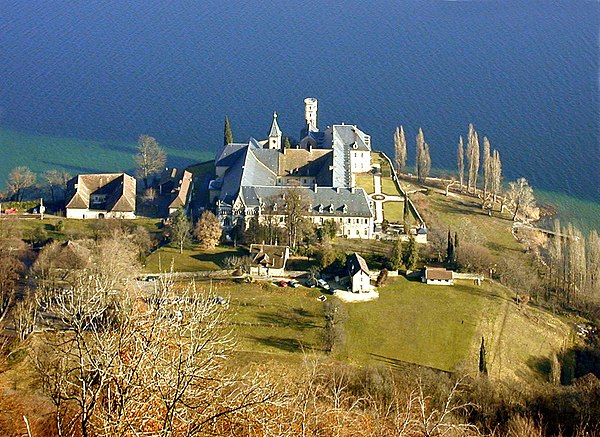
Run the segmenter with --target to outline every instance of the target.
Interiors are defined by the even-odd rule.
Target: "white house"
[[[454,285],[453,271],[440,267],[427,267],[426,265],[423,271],[422,282],[431,285]]]
[[[85,219],[113,218],[130,219],[135,218],[136,198],[136,182],[135,178],[124,173],[107,173],[103,174],[90,174],[78,175],[67,182],[66,218]]]
[[[368,292],[372,290],[372,287],[370,281],[370,273],[366,262],[363,257],[356,253],[355,253],[347,258],[346,267],[351,282],[350,288],[353,293]]]

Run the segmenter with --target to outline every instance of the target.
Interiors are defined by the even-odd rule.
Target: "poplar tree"
[[[424,182],[428,176],[431,168],[431,160],[429,150],[429,145],[425,142],[424,135],[422,128],[420,128],[416,138],[416,157],[417,177],[420,182]]]
[[[224,145],[230,144],[234,142],[234,139],[229,119],[227,115],[225,116],[224,125]]]
[[[487,196],[488,191],[491,187],[492,174],[491,169],[491,146],[488,138],[484,136],[483,143],[483,173],[484,191],[483,195],[484,203]]]
[[[457,153],[457,163],[460,186],[461,191],[462,191],[464,182],[464,149],[463,138],[464,137],[460,136],[458,144]]]
[[[494,204],[496,202],[497,196],[501,193],[502,179],[502,166],[499,153],[497,150],[493,150],[492,157],[490,162],[491,184],[491,190],[493,197]]]
[[[399,174],[404,172],[404,170],[407,158],[407,147],[404,129],[402,126],[396,128],[394,135],[394,142],[395,158],[396,170]]]
[[[474,194],[476,194],[478,173],[479,167],[480,156],[478,135],[472,123],[469,126],[467,149],[468,173],[468,192],[472,189]]]
[[[594,296],[598,297],[600,290],[600,238],[596,230],[592,230],[589,234],[587,241],[586,253],[587,267],[586,273],[587,279],[586,279],[588,291]]]

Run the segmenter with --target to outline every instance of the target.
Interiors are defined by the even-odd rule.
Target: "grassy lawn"
[[[381,181],[382,187],[382,193],[387,195],[400,196],[402,196],[401,195],[392,179],[389,177],[382,177]]]
[[[292,288],[284,288],[268,283],[240,284],[230,281],[222,281],[214,284],[217,293],[230,298],[231,321],[238,343],[237,349],[245,358],[262,361],[265,356],[287,361],[301,359],[303,351],[321,353],[323,349],[323,336],[325,323],[324,314],[324,304],[316,299],[322,293],[318,290],[304,287]]]
[[[150,218],[139,218],[131,220],[114,220],[110,219],[102,220],[86,220],[49,218],[51,219],[37,220],[24,219],[16,221],[17,226],[21,229],[24,238],[28,239],[28,236],[38,228],[42,228],[46,233],[48,238],[55,240],[62,241],[70,239],[91,238],[100,230],[121,224],[128,227],[144,226],[149,232],[154,234],[161,232],[160,225],[160,219]],[[59,221],[63,221],[64,227],[61,231],[56,230],[56,226]]]
[[[383,203],[384,220],[385,219],[392,223],[404,223],[404,202],[395,202],[389,201]],[[409,215],[409,224],[413,224],[415,221],[412,211]]]
[[[170,270],[172,263],[174,271],[183,272],[206,271],[223,269],[222,262],[226,257],[236,255],[246,255],[247,253],[240,248],[226,247],[219,247],[209,250],[185,249],[181,255],[178,248],[167,246],[163,246],[151,254],[146,261],[146,271],[153,273]]]
[[[475,334],[483,306],[483,297],[478,296],[478,290],[465,286],[430,286],[401,277],[393,280],[380,290],[380,299],[367,303],[346,305],[349,317],[346,323],[347,335],[347,344],[346,353],[350,361],[363,362],[383,362],[389,364],[413,363],[443,370],[450,371],[469,356],[475,338]]]
[[[364,173],[362,174],[358,174],[355,176],[356,180],[356,185],[359,187],[364,189],[367,193],[367,194],[371,194],[374,193],[374,186],[373,175],[368,173]]]
[[[389,255],[393,245],[390,241],[376,240],[368,240],[352,239],[336,238],[332,243],[333,249],[344,251],[346,254],[357,253],[364,257],[370,268],[381,268],[384,260]]]
[[[563,319],[534,307],[519,308],[512,300],[510,292],[498,284],[486,282],[479,288],[466,281],[460,281],[454,286],[430,286],[400,277],[390,279],[389,283],[380,290],[380,299],[371,302],[356,304],[345,304],[349,318],[344,322],[347,336],[345,349],[340,356],[358,364],[378,362],[394,366],[411,363],[448,371],[459,368],[469,371],[477,371],[481,337],[485,337],[488,368],[491,376],[526,381],[534,379],[543,380],[547,375],[549,358],[551,354],[560,350],[569,341],[570,329]]]
[[[429,226],[433,226],[458,232],[464,242],[471,242],[480,243],[487,247],[494,256],[501,257],[514,256],[523,257],[523,246],[513,238],[511,231],[513,223],[508,215],[500,215],[498,211],[494,211],[491,217],[482,211],[478,199],[454,193],[446,197],[441,189],[434,189],[430,188],[426,194],[420,193],[413,195],[413,200]]]

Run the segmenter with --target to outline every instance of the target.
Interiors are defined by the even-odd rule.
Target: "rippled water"
[[[471,121],[500,150],[507,178],[526,176],[534,186],[600,202],[599,97],[598,87],[600,6],[595,2],[469,2],[359,1],[335,2],[171,1],[32,1],[0,0],[0,127],[19,132],[64,138],[97,140],[107,145],[133,141],[141,133],[147,133],[186,155],[211,151],[221,143],[223,115],[230,114],[237,139],[267,135],[272,111],[277,110],[284,133],[297,138],[303,119],[302,99],[307,96],[319,97],[321,126],[334,122],[353,122],[372,134],[374,146],[390,152],[393,128],[403,123],[412,138],[421,125],[431,146],[434,167],[454,168],[456,142]],[[82,159],[81,168],[92,158],[72,140],[42,150],[51,156],[58,148]],[[16,153],[19,144],[0,142],[3,154]],[[41,156],[25,156],[34,168],[43,168]],[[6,176],[10,159],[0,163],[0,180]]]

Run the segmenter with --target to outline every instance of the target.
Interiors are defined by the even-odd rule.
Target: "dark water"
[[[421,125],[431,146],[434,167],[454,168],[456,141],[472,121],[501,153],[507,179],[525,175],[535,187],[600,202],[599,95],[598,87],[600,6],[595,2],[472,2],[358,1],[337,2],[173,1],[44,1],[0,0],[0,127],[34,134],[108,141],[131,141],[144,132],[175,148],[211,151],[221,143],[223,115],[230,114],[236,139],[267,135],[272,111],[277,109],[284,133],[296,137],[303,121],[302,99],[307,96],[319,97],[321,126],[340,121],[355,123],[372,134],[375,147],[391,152],[392,131],[397,124],[404,124],[412,139]]]

